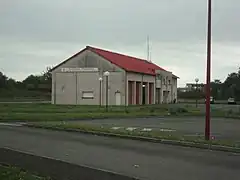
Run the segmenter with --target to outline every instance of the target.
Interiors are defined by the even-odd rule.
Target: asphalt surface
[[[104,126],[121,127],[129,127],[146,128],[150,128],[156,130],[166,129],[174,130],[181,133],[194,136],[195,135],[203,135],[205,127],[205,117],[180,117],[158,118],[154,117],[152,118],[147,118],[125,119],[107,119],[93,120],[75,121],[69,123],[74,123],[91,124]],[[240,120],[235,119],[223,118],[211,118],[211,135],[218,139],[222,139],[238,141],[240,142]]]
[[[191,148],[181,147],[128,140],[88,135],[84,135],[76,133],[59,132],[40,129],[32,129],[24,127],[10,127],[3,124],[0,128],[0,146],[34,154],[40,156],[50,157],[72,163],[115,172],[142,179],[157,180],[184,180],[188,179],[195,180],[224,180],[228,179],[235,180],[239,180],[240,162],[240,154],[227,153]]]

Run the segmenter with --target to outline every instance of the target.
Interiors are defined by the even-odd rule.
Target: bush
[[[153,109],[152,107],[150,110],[151,113],[154,113],[155,111],[154,107]]]
[[[183,108],[179,107],[181,108],[177,108],[177,112],[180,113],[187,113],[189,111],[187,109]]]
[[[231,109],[230,108],[227,112],[227,115],[232,115],[233,114],[233,110]]]
[[[170,107],[169,112],[171,115],[175,115],[183,113],[187,113],[188,111],[188,110],[184,108],[179,107],[177,108],[171,108]]]

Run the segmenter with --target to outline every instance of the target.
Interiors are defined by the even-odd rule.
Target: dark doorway
[[[140,103],[140,94],[141,86],[141,82],[136,82],[136,104],[139,105]]]
[[[156,104],[161,104],[161,89],[160,88],[156,88]]]
[[[153,93],[154,84],[153,83],[149,83],[149,95],[148,96],[149,100],[149,104],[153,104],[153,97],[154,91]]]
[[[133,104],[133,81],[128,81],[128,104],[131,105]]]
[[[145,105],[146,103],[146,89],[144,84],[143,83],[142,90],[142,104]]]

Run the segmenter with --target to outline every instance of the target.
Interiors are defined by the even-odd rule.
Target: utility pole
[[[109,84],[108,86],[109,81],[108,78],[108,74],[106,77],[106,110],[108,113],[108,88]]]
[[[198,106],[198,83],[199,79],[197,78],[195,79],[196,85],[196,109]]]
[[[105,73],[104,71],[104,75],[106,78],[106,90],[105,88],[106,92],[106,95],[105,93],[106,97],[105,96],[106,99],[106,110],[108,113],[108,106],[109,96],[108,98],[109,94],[108,92],[109,90],[109,76],[110,74],[107,70]]]
[[[102,106],[102,83],[103,79],[101,76],[99,79],[100,84],[98,85],[100,85],[99,90],[99,105]]]
[[[211,91],[210,89],[211,71],[211,39],[212,19],[212,0],[208,0],[208,13],[207,26],[208,24],[207,31],[207,62],[206,87],[205,91],[206,95],[206,109],[205,126],[205,139],[208,140],[210,139],[210,95]]]

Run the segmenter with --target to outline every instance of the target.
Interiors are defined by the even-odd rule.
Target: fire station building
[[[176,102],[177,100],[177,79],[179,78],[170,72],[149,61],[101,49],[88,46],[87,47],[58,65],[51,70],[52,76],[52,104],[65,104],[88,105],[125,105],[156,104]]]

